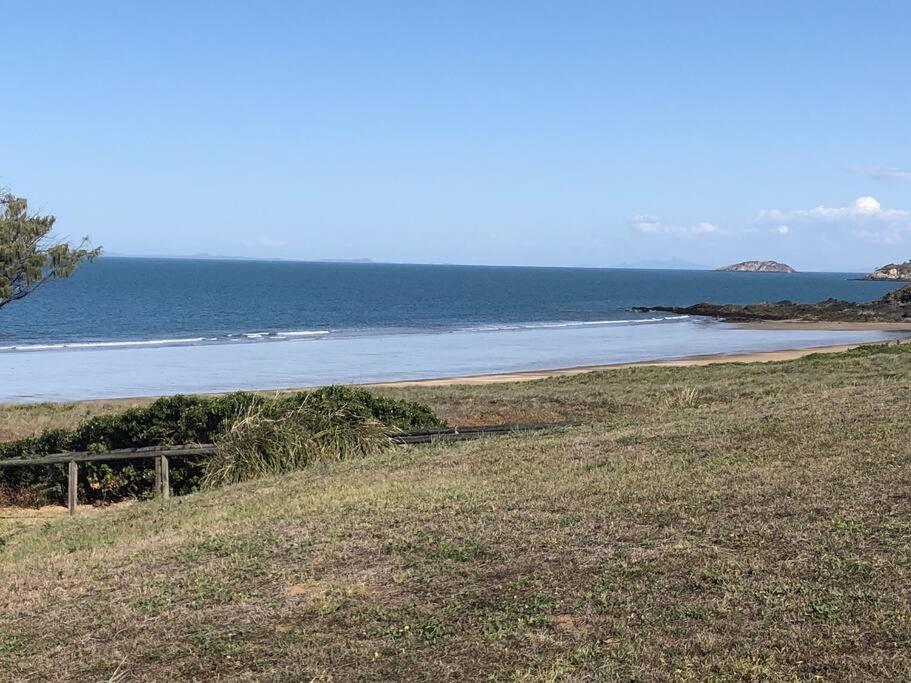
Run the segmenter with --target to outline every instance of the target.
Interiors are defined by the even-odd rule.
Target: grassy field
[[[528,383],[383,389],[386,394],[426,401],[452,423],[584,419],[586,427],[447,445],[404,448],[362,461],[316,466],[304,472],[170,500],[86,511],[74,518],[5,514],[0,532],[0,680],[182,680],[710,680],[908,680],[911,675],[911,508],[911,346],[865,349],[780,363],[679,368],[632,368]],[[66,416],[50,405],[0,412],[0,425],[18,435],[38,418],[63,425]],[[67,412],[109,409],[96,403]]]
[[[74,427],[81,421],[92,416],[114,412],[133,406],[148,402],[148,399],[119,400],[57,404],[49,403],[17,405],[13,404],[0,405],[0,442],[37,434],[47,429]]]

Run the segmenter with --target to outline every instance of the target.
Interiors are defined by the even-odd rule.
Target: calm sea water
[[[0,310],[0,400],[29,401],[309,385],[337,382],[361,382],[522,370],[678,357],[700,353],[732,353],[887,338],[883,333],[760,332],[677,316],[632,313],[629,307],[650,304],[686,305],[699,301],[746,303],[762,300],[816,301],[830,297],[861,301],[879,297],[894,285],[853,280],[855,273],[770,274],[600,269],[492,267],[107,258],[82,268],[72,279],[47,286],[29,298]]]
[[[656,317],[628,311],[631,306],[654,304],[685,305],[701,301],[744,303],[767,300],[817,301],[831,296],[852,300],[871,300],[894,288],[894,284],[851,280],[858,275],[841,273],[772,274],[606,269],[492,267],[107,258],[85,267],[69,280],[52,284],[0,312],[0,348],[71,343],[150,342],[191,339],[199,343],[263,339],[262,335],[320,333],[339,336],[458,330],[484,330],[530,326],[641,320]]]

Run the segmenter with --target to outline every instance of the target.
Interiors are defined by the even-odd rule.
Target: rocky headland
[[[911,261],[898,264],[891,263],[876,269],[871,273],[862,279],[867,280],[911,281]]]
[[[850,302],[831,298],[821,302],[810,304],[795,303],[787,300],[775,302],[762,302],[748,305],[701,303],[685,307],[665,306],[637,307],[633,309],[642,312],[668,312],[676,314],[712,317],[735,322],[769,321],[854,322],[886,323],[911,321],[911,284],[888,293],[876,301],[864,303]]]

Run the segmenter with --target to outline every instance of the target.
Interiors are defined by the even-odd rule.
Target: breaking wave
[[[514,330],[546,329],[610,325],[622,325],[656,323],[690,319],[689,315],[672,316],[630,319],[617,319],[593,321],[577,321],[509,324],[467,328],[462,331],[475,332],[488,332]]]
[[[79,341],[45,343],[14,343],[0,346],[0,353],[66,350],[116,349],[197,345],[286,341],[322,337],[338,332],[343,336],[357,336],[386,335],[390,330],[376,329],[356,330],[306,330],[249,332],[199,336],[133,340]],[[687,315],[631,319],[493,324],[452,330],[462,332],[488,332],[588,327],[612,325],[636,325],[677,321],[688,319]],[[410,333],[420,332],[433,333],[442,331],[438,329],[419,330],[414,328]]]
[[[28,343],[0,346],[0,352],[20,352],[77,349],[109,349],[145,347],[179,346],[250,341],[274,341],[286,339],[308,337],[317,337],[330,334],[330,330],[302,330],[300,331],[274,332],[253,332],[221,335],[217,336],[207,336],[138,340],[129,340],[70,342],[50,343]]]

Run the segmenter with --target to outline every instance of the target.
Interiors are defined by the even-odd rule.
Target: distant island
[[[686,307],[668,306],[636,307],[632,310],[640,312],[667,312],[678,314],[711,317],[737,322],[766,321],[796,321],[871,322],[881,323],[906,322],[911,319],[911,285],[906,285],[872,302],[857,303],[832,298],[814,304],[801,304],[785,300],[772,303],[764,302],[746,305],[701,303]]]
[[[911,281],[911,261],[898,264],[891,263],[876,269],[871,273],[862,279],[867,280],[908,281]]]
[[[776,261],[755,261],[746,261],[723,267],[717,269],[718,271],[733,272],[762,272],[785,273],[793,273],[797,272],[790,266]]]

